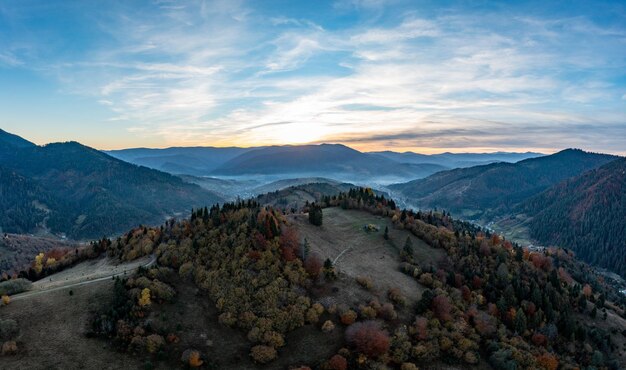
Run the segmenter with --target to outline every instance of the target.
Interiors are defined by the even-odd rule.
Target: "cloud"
[[[309,19],[304,12],[268,11],[256,3],[225,1],[195,3],[162,1],[158,10],[151,9],[128,18],[126,10],[114,8],[97,21],[108,40],[76,58],[38,65],[60,81],[69,92],[91,97],[113,113],[113,119],[138,137],[178,145],[249,145],[332,140],[369,148],[397,145],[407,148],[431,150],[466,147],[504,149],[510,146],[540,148],[580,145],[600,150],[625,142],[623,114],[624,86],[618,82],[626,67],[624,55],[624,28],[618,25],[602,25],[585,16],[566,17],[522,11],[474,10],[457,5],[425,11],[414,4],[407,6],[395,1],[338,1]],[[583,142],[587,128],[595,140]]]
[[[18,58],[11,53],[7,51],[3,51],[5,52],[0,52],[0,64],[5,64],[5,65],[13,67],[18,66],[23,64]]]

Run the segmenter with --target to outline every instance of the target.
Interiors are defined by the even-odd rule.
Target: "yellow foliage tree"
[[[51,266],[55,264],[56,263],[56,259],[54,258],[48,258],[46,262],[46,266]]]
[[[141,295],[138,302],[141,307],[144,307],[150,305],[151,303],[150,297],[151,293],[149,288],[145,288],[141,291]]]
[[[43,269],[43,265],[44,253],[39,253],[35,258],[35,264],[34,268],[37,273],[40,273],[42,270]]]
[[[8,305],[9,304],[11,300],[9,296],[7,295],[3,295],[2,298],[2,302],[4,305]]]
[[[201,366],[203,363],[203,362],[200,357],[200,353],[196,351],[193,351],[190,356],[189,361],[189,362],[190,367],[196,368]]]

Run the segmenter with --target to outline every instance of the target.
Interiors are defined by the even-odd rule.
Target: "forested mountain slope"
[[[596,169],[586,172],[579,176],[568,179],[521,203],[515,210],[530,218],[529,227],[531,236],[545,245],[557,245],[570,248],[582,259],[593,264],[610,269],[626,277],[626,159],[621,158]]]
[[[585,171],[598,167],[618,158],[610,155],[590,153],[575,149],[567,149],[552,155],[528,159],[515,163],[498,163],[440,172],[426,178],[405,183],[392,185],[391,189],[404,195],[411,203],[424,208],[440,207],[467,218],[479,218],[485,215],[494,215],[506,213],[516,204],[567,178],[578,175]]]
[[[0,150],[0,164],[3,168],[2,180],[5,185],[0,203],[10,204],[11,214],[5,214],[1,226],[9,232],[28,232],[37,224],[45,224],[54,233],[65,233],[72,238],[90,238],[117,233],[141,223],[160,223],[167,217],[191,208],[213,203],[220,200],[216,195],[193,184],[185,183],[179,178],[166,173],[130,164],[75,142],[49,144],[44,146],[23,146],[1,145]],[[20,191],[19,197],[7,187],[13,186]]]

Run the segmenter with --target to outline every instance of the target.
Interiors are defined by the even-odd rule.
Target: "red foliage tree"
[[[319,276],[321,269],[323,265],[322,259],[317,254],[313,253],[307,257],[304,263],[304,268],[311,278],[315,279]]]
[[[461,290],[462,297],[466,302],[470,302],[471,298],[471,290],[465,285],[463,285],[460,290]]]
[[[376,357],[388,352],[390,345],[390,339],[388,333],[381,328],[381,324],[376,321],[367,321],[363,322],[359,322],[352,325],[346,330],[346,341],[359,352],[369,357]]]
[[[531,339],[534,345],[535,344],[537,346],[546,346],[547,344],[547,340],[546,336],[540,333],[534,333]]]
[[[433,299],[432,304],[432,310],[434,314],[439,320],[444,321],[451,321],[452,317],[451,313],[452,307],[448,298],[444,295],[438,295]]]
[[[342,356],[338,354],[337,354],[330,358],[328,365],[330,369],[333,370],[346,370],[348,366],[347,360]]]
[[[291,261],[295,260],[298,253],[299,241],[299,237],[298,233],[296,229],[292,227],[283,228],[282,233],[280,239],[281,250],[284,261]]]
[[[422,341],[428,339],[428,320],[424,317],[417,317],[415,321],[414,325],[416,332],[417,339]]]

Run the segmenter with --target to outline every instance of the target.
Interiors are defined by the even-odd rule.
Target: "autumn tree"
[[[2,302],[4,306],[5,304],[5,306],[9,304],[11,300],[9,296],[7,295],[3,295],[2,298]]]
[[[328,366],[330,370],[346,370],[348,366],[348,364],[346,358],[338,354],[337,354],[332,357],[331,358],[328,363]]]
[[[364,322],[359,322],[352,325],[346,330],[346,339],[349,344],[359,352],[369,357],[376,357],[382,355],[388,351],[390,346],[390,339],[387,331],[382,329],[380,322],[374,321],[366,321]]]
[[[304,263],[304,267],[306,271],[312,279],[316,279],[319,275],[323,265],[322,260],[316,253],[311,253],[307,258]]]
[[[147,306],[151,304],[151,298],[150,300],[151,292],[149,288],[144,288],[141,292],[138,302],[139,306],[143,307]]]
[[[434,314],[439,320],[444,321],[450,321],[452,318],[451,312],[452,306],[447,296],[443,295],[438,295],[432,299],[432,309]]]

